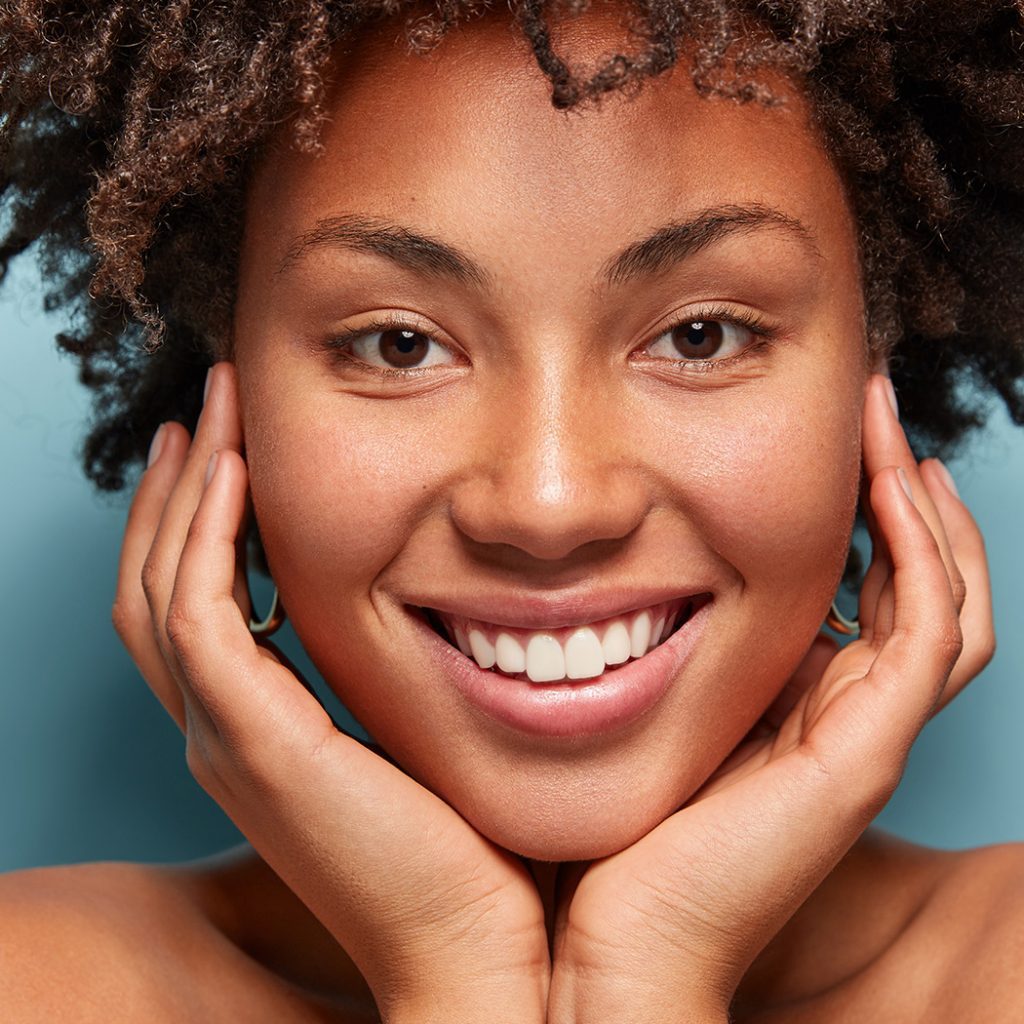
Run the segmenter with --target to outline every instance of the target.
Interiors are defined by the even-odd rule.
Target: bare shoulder
[[[738,1020],[769,1024],[855,1024],[865,1020],[922,1021],[938,1024],[984,1021],[988,1024],[1015,1024],[1024,1019],[1024,987],[1020,982],[1024,951],[1024,844],[1010,844],[956,852],[922,847],[872,828],[862,838],[752,966],[734,1008]]]
[[[188,991],[171,997],[172,987],[161,983],[172,968],[173,937],[182,940],[190,929],[182,919],[182,911],[158,883],[157,877],[143,865],[92,864],[27,870],[0,877],[0,916],[4,923],[0,949],[0,1017],[27,1022],[61,1019],[85,1022],[106,1020],[112,1006],[122,1007],[125,1017],[158,1021],[174,1019],[175,1002],[185,1011]]]
[[[0,878],[0,1019],[32,1024],[59,1020],[74,1024],[106,1024],[111,1020],[144,1020],[151,1024],[173,1024],[200,1020],[214,1024],[236,1020],[344,1024],[351,1018],[287,982],[235,944],[206,912],[193,873],[131,863],[97,863],[19,871]]]
[[[958,852],[937,886],[914,929],[919,955],[927,955],[932,964],[933,1004],[949,1020],[983,1019],[994,1024],[1024,1020],[1024,987],[1021,982],[1024,959],[1024,843],[1009,843]]]

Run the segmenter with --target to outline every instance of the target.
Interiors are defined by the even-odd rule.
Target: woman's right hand
[[[367,979],[384,1021],[449,1022],[500,1019],[523,1024],[544,1019],[550,968],[543,909],[536,885],[520,860],[486,840],[443,801],[392,764],[336,729],[326,712],[274,653],[256,644],[248,630],[248,598],[238,552],[248,494],[234,368],[222,362],[211,370],[207,398],[193,442],[181,424],[167,424],[132,504],[125,535],[113,618],[118,632],[151,688],[185,734],[188,768],[272,868],[327,927]]]

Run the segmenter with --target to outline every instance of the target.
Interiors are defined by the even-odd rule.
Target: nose
[[[487,403],[487,411],[476,418],[474,443],[467,448],[475,453],[451,496],[451,514],[459,531],[479,544],[512,546],[536,559],[558,560],[593,542],[619,541],[629,536],[643,520],[650,502],[637,444],[631,441],[622,403],[578,384],[564,386],[550,379],[527,391],[519,391],[518,400],[496,399]]]

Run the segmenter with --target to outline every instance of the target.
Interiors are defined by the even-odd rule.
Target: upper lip
[[[640,589],[635,588],[589,592],[572,591],[540,595],[520,592],[493,592],[471,596],[439,595],[410,598],[406,603],[445,614],[511,628],[527,630],[569,628],[624,615],[666,602],[711,594],[711,588],[704,585],[684,585],[672,588]]]

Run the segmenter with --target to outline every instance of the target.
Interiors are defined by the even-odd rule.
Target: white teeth
[[[504,672],[513,674],[526,671],[526,655],[523,648],[518,641],[506,633],[500,633],[496,640],[495,647],[497,666]]]
[[[547,634],[535,634],[529,641],[526,653],[526,673],[532,682],[548,682],[565,678],[565,658],[561,644],[554,637]]]
[[[481,669],[491,668],[496,662],[495,649],[480,630],[471,629],[468,638],[472,656]]]
[[[662,604],[590,625],[538,632],[496,626],[464,618],[458,620],[440,613],[442,623],[455,646],[482,669],[493,669],[512,676],[526,677],[536,683],[591,679],[602,675],[606,668],[622,665],[630,660],[642,657],[669,637],[678,623],[690,617],[692,602],[684,607],[682,601]]]
[[[589,628],[583,628],[572,634],[565,646],[565,664],[567,677],[571,679],[593,678],[602,674],[605,667],[602,645],[594,631]]]
[[[606,631],[602,643],[604,662],[608,665],[617,665],[625,662],[631,657],[631,648],[629,632],[624,623],[616,620]]]
[[[639,658],[647,652],[651,637],[651,617],[648,611],[644,611],[639,614],[634,621],[630,633],[631,653],[634,658]]]
[[[655,621],[651,629],[651,634],[649,642],[649,648],[652,648],[660,643],[665,623],[664,616]]]

